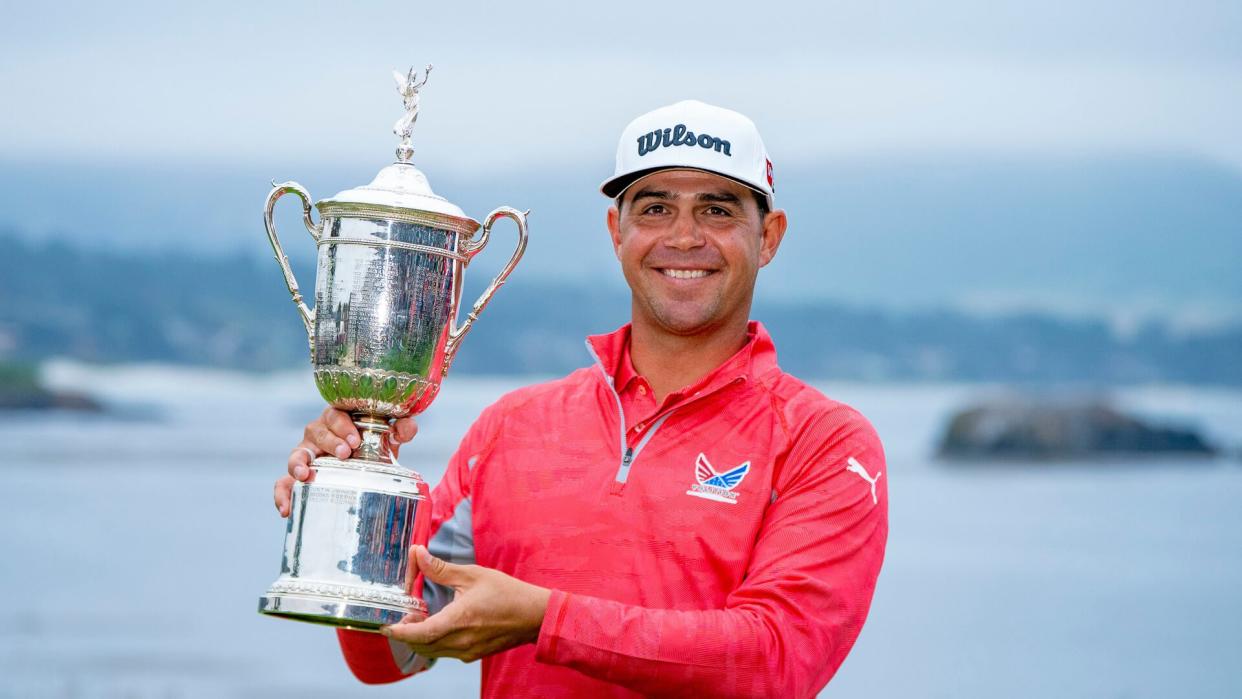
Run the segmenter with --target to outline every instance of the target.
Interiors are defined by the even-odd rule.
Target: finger
[[[405,593],[410,596],[414,596],[413,585],[419,570],[418,564],[416,558],[416,546],[411,546],[408,551],[407,562],[404,585],[405,585]]]
[[[305,441],[309,443],[320,452],[334,455],[341,459],[347,459],[353,451],[346,441],[332,431],[322,418],[308,424],[304,433]]]
[[[421,611],[408,611],[402,618],[399,623],[414,623],[422,621],[429,617],[427,614]]]
[[[279,478],[276,482],[274,488],[274,503],[278,511],[282,517],[288,517],[291,505],[291,498],[294,479],[290,476],[286,475]]]
[[[311,475],[312,452],[315,451],[312,445],[307,442],[303,441],[290,453],[287,464],[288,474],[298,481],[307,481]]]
[[[322,417],[327,426],[333,434],[342,439],[352,448],[357,448],[361,441],[360,435],[350,415],[343,411],[329,407],[323,413]]]
[[[408,416],[394,421],[391,426],[390,434],[394,442],[399,443],[409,442],[417,433],[418,427],[413,416]]]
[[[437,614],[429,616],[425,620],[409,623],[405,622],[381,627],[380,632],[384,635],[411,645],[425,647],[434,645],[441,639],[451,633],[458,630],[457,620],[459,615],[452,602]]]
[[[473,577],[468,573],[468,567],[449,563],[430,554],[425,547],[416,544],[412,549],[412,559],[416,561],[419,569],[423,572],[426,578],[440,584],[448,585],[457,589],[469,583]]]
[[[477,631],[473,629],[458,629],[447,634],[433,642],[424,644],[405,642],[410,649],[422,656],[431,658],[444,657],[456,658],[465,662],[470,662],[480,658],[489,652],[485,650],[489,644],[480,640]]]

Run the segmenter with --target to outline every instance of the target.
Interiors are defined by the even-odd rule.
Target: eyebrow
[[[723,192],[710,192],[700,193],[697,197],[698,201],[704,202],[727,203],[740,203],[739,197],[733,193],[721,191]]]
[[[701,202],[728,203],[740,203],[739,197],[731,192],[722,191],[699,193],[695,198]],[[648,198],[660,200],[675,200],[677,197],[664,190],[657,190],[644,188],[636,193],[631,202],[637,203],[640,199]]]
[[[667,191],[645,188],[638,191],[631,201],[636,202],[641,199],[646,198],[652,198],[662,200],[671,200],[675,198]]]

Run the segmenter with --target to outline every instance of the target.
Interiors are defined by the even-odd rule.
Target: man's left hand
[[[456,592],[454,600],[437,613],[424,619],[409,615],[400,623],[381,628],[383,635],[403,642],[424,657],[452,657],[468,662],[520,645],[537,641],[551,590],[524,582],[496,570],[476,565],[455,565],[434,557],[423,546],[413,546],[410,551],[407,580],[412,581],[420,569],[427,580],[452,587]]]

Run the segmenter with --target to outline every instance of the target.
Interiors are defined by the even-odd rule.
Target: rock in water
[[[939,447],[939,456],[950,459],[1010,459],[1021,460],[1088,459],[1101,457],[1162,454],[1215,455],[1218,450],[1192,429],[1150,424],[1123,413],[1099,400],[1055,400],[1027,397],[982,403],[958,412],[951,420]]]

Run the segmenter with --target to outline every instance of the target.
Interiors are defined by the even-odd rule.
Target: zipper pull
[[[610,486],[610,493],[614,495],[620,495],[622,489],[628,477],[628,473],[633,457],[633,448],[628,446],[623,454],[621,464],[619,468],[614,481]]]

